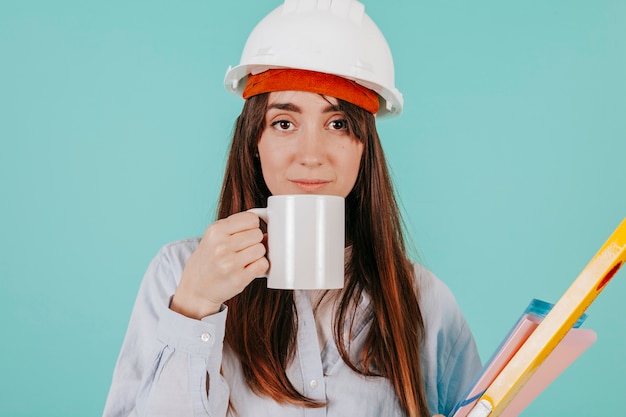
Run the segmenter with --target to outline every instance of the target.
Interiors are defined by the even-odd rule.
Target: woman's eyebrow
[[[321,111],[324,113],[337,112],[341,112],[343,111],[340,107],[339,105],[330,104]]]
[[[292,103],[272,103],[268,105],[268,110],[270,109],[274,109],[290,111],[298,113],[302,113],[302,112],[301,108]]]
[[[302,113],[302,109],[298,106],[292,103],[272,103],[268,105],[268,110],[273,109],[283,110],[290,111],[298,113]],[[342,111],[338,105],[330,104],[322,109],[322,113],[326,113]]]

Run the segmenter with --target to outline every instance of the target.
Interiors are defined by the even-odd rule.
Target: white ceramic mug
[[[342,288],[344,283],[345,219],[344,198],[339,196],[319,195],[278,195],[269,197],[267,208],[257,208],[249,210],[257,215],[267,223],[268,243],[267,255],[270,265],[267,275],[267,288],[284,289],[329,289]]]

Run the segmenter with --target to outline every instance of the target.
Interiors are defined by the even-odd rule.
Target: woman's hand
[[[223,303],[239,293],[256,277],[263,275],[269,269],[269,263],[265,255],[266,249],[263,243],[264,236],[259,226],[260,222],[259,217],[252,213],[242,212],[217,221],[208,227],[196,250],[190,257],[184,269],[179,286],[173,298],[170,308],[179,313],[192,318],[199,319],[218,312]]]

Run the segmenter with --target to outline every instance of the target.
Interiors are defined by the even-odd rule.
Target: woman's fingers
[[[263,241],[263,233],[258,226],[253,229],[245,230],[235,233],[231,235],[231,249],[235,252],[239,252],[244,250],[250,247]]]
[[[207,230],[207,232],[216,226],[221,233],[222,233],[231,235],[246,230],[259,228],[260,220],[258,216],[249,212],[241,212],[219,220],[212,224]]]

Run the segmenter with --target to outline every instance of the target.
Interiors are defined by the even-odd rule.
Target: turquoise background
[[[100,416],[138,285],[149,262],[163,243],[200,234],[213,219],[230,131],[243,102],[225,91],[221,83],[228,64],[236,64],[249,30],[280,1],[49,1],[26,0],[0,3],[0,315],[2,323],[0,366],[0,416]],[[384,32],[394,52],[398,85],[407,102],[403,116],[378,124],[418,257],[451,286],[472,328],[485,361],[533,296],[555,302],[626,215],[626,4],[623,0],[569,1],[462,1],[366,0],[366,9]],[[591,307],[585,326],[596,330],[600,339],[524,412],[523,416],[572,416],[611,415],[621,412],[626,391],[626,273],[620,272]]]

